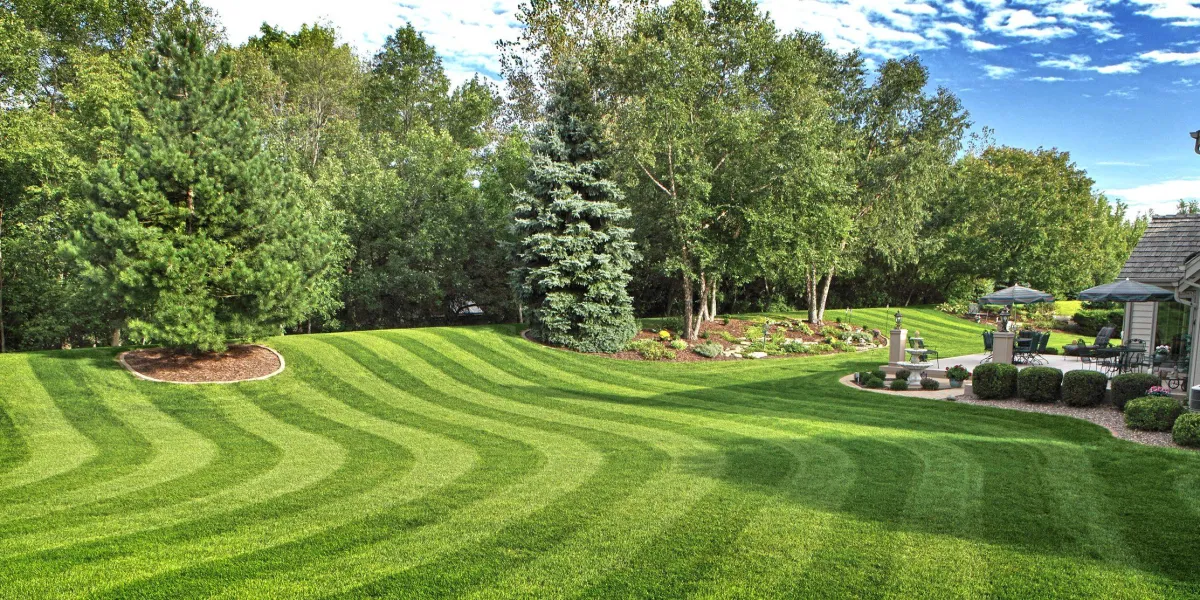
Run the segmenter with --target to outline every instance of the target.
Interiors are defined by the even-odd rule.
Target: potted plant
[[[970,373],[966,368],[961,365],[956,365],[947,370],[947,375],[951,388],[961,388],[964,381],[970,377]]]

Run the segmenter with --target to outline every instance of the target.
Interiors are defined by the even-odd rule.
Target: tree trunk
[[[709,320],[708,315],[708,305],[707,301],[708,295],[708,289],[707,280],[704,273],[700,272],[700,288],[699,292],[700,306],[700,312],[695,322],[694,327],[690,332],[688,339],[695,339],[699,337],[700,331],[704,323]]]
[[[682,273],[682,297],[684,321],[684,334],[686,339],[692,339],[691,334],[694,318],[694,312],[693,283],[688,273],[684,270]]]
[[[715,280],[710,283],[711,304],[708,312],[709,320],[711,321],[715,321],[717,316],[717,294],[718,288]]]
[[[120,327],[115,327],[111,333],[110,345],[113,347],[118,347],[122,346],[122,338],[121,331]]]
[[[809,267],[806,279],[806,291],[808,314],[808,322],[818,325],[819,321],[817,307],[817,294],[816,273],[815,268]]]
[[[835,267],[831,267],[824,279],[819,305],[817,317],[819,323],[823,323],[827,300],[835,270]]]

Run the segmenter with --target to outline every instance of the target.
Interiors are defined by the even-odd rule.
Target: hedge
[[[1176,420],[1172,429],[1172,435],[1174,442],[1180,445],[1194,447],[1200,446],[1200,413],[1187,413],[1179,416]]]
[[[1128,427],[1135,429],[1157,431],[1171,431],[1176,420],[1183,413],[1183,407],[1180,401],[1174,398],[1159,396],[1150,396],[1131,399],[1125,407],[1125,422]]]
[[[1101,328],[1113,325],[1116,329],[1116,336],[1119,336],[1124,320],[1124,309],[1084,309],[1075,313],[1073,320],[1083,335],[1095,336]]]
[[[1048,367],[1029,367],[1021,371],[1017,377],[1018,387],[1018,396],[1030,402],[1043,403],[1053,403],[1061,397],[1061,386],[1063,378],[1063,373],[1060,369]]]
[[[1077,370],[1066,373],[1063,377],[1061,392],[1061,398],[1064,403],[1070,406],[1081,407],[1098,405],[1104,401],[1108,382],[1106,375],[1097,371]]]
[[[1135,398],[1146,396],[1149,388],[1161,384],[1161,378],[1153,374],[1141,373],[1128,373],[1114,377],[1112,381],[1112,401],[1117,410],[1124,410],[1126,403]]]
[[[1016,393],[1018,369],[1012,365],[1000,363],[987,363],[977,367],[972,375],[974,395],[981,399],[1004,399],[1012,397]]]

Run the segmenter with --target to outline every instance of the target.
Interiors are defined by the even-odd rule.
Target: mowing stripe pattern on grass
[[[223,386],[175,386],[133,379],[105,349],[0,355],[0,598],[493,598],[1058,597],[1146,598],[1200,596],[1200,456],[1116,440],[1098,427],[1074,419],[859,392],[838,384],[838,377],[885,362],[886,351],[774,360],[675,364],[616,360],[555,350],[524,341],[514,326],[348,333],[280,338],[266,341],[287,358],[288,369],[273,379]],[[904,309],[906,323],[946,356],[978,352],[980,326],[927,309]],[[885,329],[893,310],[869,309],[848,316],[858,325]]]

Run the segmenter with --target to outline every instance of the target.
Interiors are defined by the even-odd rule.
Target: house
[[[1176,363],[1178,371],[1189,373],[1188,380],[1192,386],[1200,382],[1200,360],[1190,346],[1200,335],[1200,311],[1195,308],[1200,299],[1200,215],[1182,215],[1154,216],[1118,277],[1158,286],[1175,292],[1175,300],[1163,302],[1131,302],[1126,305],[1123,340],[1142,339],[1152,348],[1168,345],[1169,353],[1165,359],[1166,363]]]

